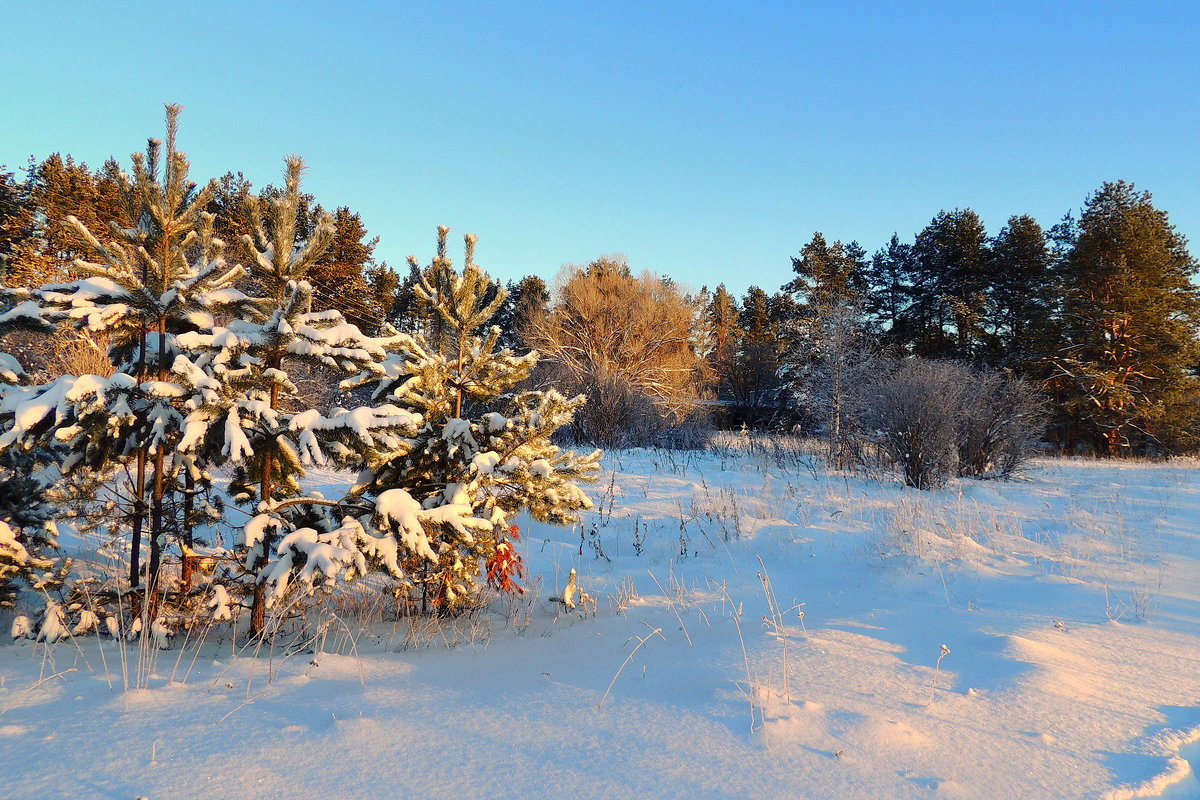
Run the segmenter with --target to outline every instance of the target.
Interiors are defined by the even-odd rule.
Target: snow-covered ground
[[[281,637],[275,652],[247,649],[216,630],[202,647],[182,640],[158,654],[89,637],[48,647],[27,641],[0,647],[0,796],[17,798],[82,797],[121,798],[523,797],[1055,798],[1200,797],[1200,657],[1200,465],[1183,460],[1164,464],[1044,460],[1014,483],[959,481],[943,491],[920,493],[886,479],[827,474],[781,452],[626,452],[610,454],[583,528],[559,529],[523,521],[524,555],[537,585],[526,599],[496,602],[491,611],[440,623],[389,619],[364,592],[339,602],[307,632]],[[547,600],[563,588],[572,567],[596,606],[569,610]]]

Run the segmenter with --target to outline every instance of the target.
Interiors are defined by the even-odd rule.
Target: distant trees
[[[328,246],[311,269],[309,280],[313,287],[315,311],[336,308],[363,330],[375,330],[379,328],[386,311],[373,296],[369,284],[370,273],[375,269],[374,251],[379,241],[379,236],[370,237],[360,215],[343,205],[332,214],[332,236]],[[317,213],[324,213],[318,206]]]
[[[863,351],[899,357],[920,357],[1009,370],[1049,392],[1054,413],[1046,436],[1059,448],[1107,453],[1179,451],[1199,443],[1196,263],[1185,242],[1147,194],[1119,181],[1105,185],[1087,200],[1081,215],[1047,228],[1028,215],[1014,214],[992,235],[972,208],[942,209],[907,242],[897,234],[870,256],[857,242],[831,241],[817,231],[791,260],[792,276],[774,293],[755,285],[736,298],[724,284],[689,297],[668,280],[636,278],[619,259],[599,259],[551,291],[539,276],[488,285],[488,299],[507,293],[493,320],[502,328],[500,345],[524,352],[545,346],[558,370],[549,378],[582,387],[582,363],[596,365],[589,383],[609,386],[578,419],[581,427],[609,421],[590,433],[611,440],[629,426],[647,431],[688,416],[699,400],[713,400],[724,424],[774,425],[799,421],[809,430],[838,430],[845,371]],[[0,167],[0,282],[26,288],[77,277],[73,260],[87,253],[67,217],[100,238],[122,213],[119,168],[111,159],[95,170],[57,152],[15,173]],[[336,310],[366,334],[379,334],[386,323],[408,333],[421,333],[438,349],[450,341],[446,323],[418,293],[437,264],[397,271],[374,259],[379,237],[370,235],[360,215],[344,205],[329,214],[334,235],[308,273],[314,311]],[[660,352],[642,370],[613,366],[628,359],[617,351],[573,357],[548,332],[564,335],[588,313],[606,321],[596,334],[610,343],[621,325],[632,325],[631,339],[645,338],[636,314],[614,307],[626,302],[667,314],[661,325],[672,365],[663,373]],[[230,258],[242,257],[251,204],[272,202],[288,190],[271,184],[257,191],[241,173],[229,172],[209,187],[203,210],[213,216],[213,239],[225,242]],[[67,340],[11,335],[8,345],[41,376],[59,371],[73,354],[95,355],[108,346],[84,331]],[[293,247],[304,249],[318,235],[326,212],[313,196],[298,195]],[[312,404],[331,398],[336,387],[322,366],[294,376]],[[252,296],[263,290],[257,275],[239,277],[236,288]],[[843,445],[830,445],[839,463],[849,456]],[[584,299],[585,287],[605,286]]]
[[[722,283],[713,291],[703,312],[703,325],[708,347],[706,356],[710,372],[714,381],[714,394],[719,398],[731,395],[736,378],[737,362],[740,339],[739,308],[737,301]]]
[[[537,276],[529,275],[516,282],[510,281],[507,286],[507,294],[492,322],[501,329],[501,345],[523,353],[530,350],[529,339],[534,329],[548,312],[551,296],[545,281]]]
[[[779,373],[785,346],[781,333],[784,321],[790,316],[780,297],[773,298],[762,288],[751,285],[743,299],[738,317],[739,335],[732,361],[724,378],[734,413],[734,420],[753,425],[761,425],[774,421],[784,406],[780,390],[782,384]]]
[[[94,173],[85,164],[75,162],[72,157],[54,153],[40,162],[31,161],[27,168],[25,181],[14,183],[10,176],[8,191],[0,190],[0,195],[7,194],[8,209],[0,212],[8,220],[0,222],[8,230],[0,238],[7,239],[4,284],[10,286],[35,286],[52,281],[69,279],[73,259],[85,253],[67,222],[68,217],[74,217],[95,234],[103,235],[107,229],[106,221],[119,213],[118,166],[111,159]]]
[[[1121,182],[1106,184],[1088,199],[1078,223],[1070,217],[1047,232],[1029,215],[1013,215],[995,236],[988,236],[979,215],[967,208],[941,212],[908,244],[895,236],[870,259],[845,260],[845,248],[816,234],[793,264],[797,277],[782,288],[796,299],[796,315],[789,325],[792,335],[783,373],[793,385],[820,348],[810,335],[819,328],[812,310],[817,297],[853,286],[867,342],[887,354],[966,362],[979,367],[1004,367],[1050,391],[1053,409],[1049,438],[1060,447],[1104,453],[1176,451],[1200,441],[1197,375],[1197,264],[1164,212],[1154,208],[1149,194]]]
[[[17,249],[28,235],[27,230],[30,223],[27,199],[23,196],[25,189],[23,185],[15,180],[14,176],[4,165],[0,165],[0,284],[7,284],[8,271],[17,255]]]

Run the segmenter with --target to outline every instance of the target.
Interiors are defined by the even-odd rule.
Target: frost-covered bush
[[[958,472],[960,477],[1008,476],[1028,458],[1042,435],[1045,421],[1045,408],[1042,399],[1029,383],[1009,373],[990,370],[965,370],[962,378],[965,388],[957,426]]]
[[[906,485],[923,489],[940,487],[956,471],[958,455],[957,438],[959,420],[965,394],[961,367],[951,363],[914,359],[897,361],[880,361],[873,378],[861,385],[857,400],[860,420],[867,437],[900,468]]]
[[[968,477],[991,475],[1007,476],[1029,455],[1041,429],[1041,405],[1036,393],[1027,383],[1003,373],[978,369],[956,362],[909,359],[901,360],[879,360],[860,384],[856,399],[857,413],[866,437],[900,468],[906,485],[924,489],[940,487],[953,475]]]

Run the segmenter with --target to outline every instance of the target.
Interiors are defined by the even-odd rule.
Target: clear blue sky
[[[695,286],[724,282],[739,295],[753,282],[772,292],[789,278],[792,255],[817,231],[876,250],[895,230],[908,239],[942,208],[974,207],[994,234],[1012,213],[1030,213],[1049,227],[1106,181],[1123,178],[1148,191],[1194,245],[1200,234],[1200,14],[1195,3],[1033,3],[440,3],[418,8],[416,3],[6,3],[0,13],[0,161],[18,169],[29,155],[62,151],[97,166],[112,153],[127,167],[129,154],[163,132],[163,102],[183,103],[180,139],[198,180],[241,169],[257,187],[280,179],[285,154],[300,153],[310,165],[305,187],[327,206],[350,205],[382,240],[376,254],[398,268],[410,252],[429,260],[438,223],[480,235],[478,262],[506,281],[530,272],[551,279],[563,263],[585,263],[603,253],[625,253],[636,270],[649,269]]]

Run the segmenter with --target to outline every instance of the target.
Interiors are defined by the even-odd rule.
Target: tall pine
[[[1150,193],[1137,191],[1131,183],[1105,183],[1084,205],[1073,242],[1062,264],[1063,298],[1062,323],[1065,344],[1053,360],[1055,371],[1050,381],[1068,415],[1066,444],[1089,445],[1099,452],[1115,454],[1189,446],[1196,441],[1200,388],[1194,371],[1200,359],[1196,335],[1200,298],[1194,279],[1199,266],[1188,250],[1186,239],[1178,233],[1164,212],[1154,207]]]

